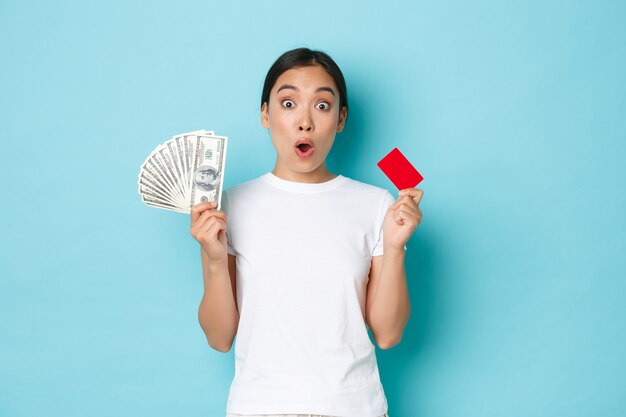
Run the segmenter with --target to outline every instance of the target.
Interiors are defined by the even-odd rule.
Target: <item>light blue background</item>
[[[328,164],[336,172],[395,191],[374,163],[397,145],[424,175],[423,223],[410,240],[407,267],[413,313],[400,346],[376,353],[392,417],[581,416],[622,416],[626,414],[626,256],[626,48],[626,4],[622,1],[438,1],[398,2],[316,1],[42,2],[0,1],[0,118],[2,203],[0,221],[0,416],[223,416],[233,369],[233,349],[226,355],[209,349],[196,318],[202,291],[198,244],[190,237],[188,216],[143,206],[135,188],[139,166],[152,149],[173,135],[197,129],[212,129],[230,137],[226,182],[230,186],[272,170],[275,151],[259,122],[258,106],[264,74],[280,52],[305,45],[330,52],[345,72],[352,107],[346,131],[339,136]]]

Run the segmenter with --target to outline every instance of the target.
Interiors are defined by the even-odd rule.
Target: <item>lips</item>
[[[296,142],[295,146],[295,150],[299,157],[304,158],[305,158],[309,156],[313,153],[314,149],[313,142],[310,140],[306,138],[301,138]]]

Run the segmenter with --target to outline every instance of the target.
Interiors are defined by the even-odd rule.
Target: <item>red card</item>
[[[410,188],[414,188],[423,180],[422,176],[399,150],[398,148],[395,148],[381,160],[377,164],[379,167],[399,190]]]

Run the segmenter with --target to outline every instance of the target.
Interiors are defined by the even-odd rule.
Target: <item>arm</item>
[[[400,198],[389,207],[383,221],[383,242],[384,256],[372,256],[372,262],[367,290],[366,307],[366,320],[378,345],[383,349],[388,349],[400,343],[406,325],[410,316],[410,305],[405,268],[405,245],[416,228],[421,222],[422,214],[419,208],[419,203],[423,195],[423,190],[412,188],[400,191]]]
[[[200,325],[206,336],[208,344],[214,349],[225,353],[230,350],[238,328],[239,320],[239,315],[236,302],[236,257],[228,254],[228,264],[210,262],[207,253],[201,248],[201,257],[204,286],[204,293],[198,309],[198,317]]]
[[[372,256],[372,264],[367,288],[366,309],[366,320],[378,345],[382,349],[388,349],[400,343],[406,325],[410,316],[410,304],[404,264],[405,256],[404,249],[398,250],[386,248],[383,256]]]
[[[203,202],[191,208],[191,234],[200,244],[204,291],[198,311],[199,322],[209,344],[212,348],[222,352],[229,352],[238,328],[239,318],[236,301],[236,257],[228,254],[226,233],[228,217],[222,212],[215,209],[217,204],[213,202]]]

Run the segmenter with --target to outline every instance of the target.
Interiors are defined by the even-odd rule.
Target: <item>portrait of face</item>
[[[217,172],[214,168],[207,166],[202,166],[197,168],[194,174],[194,184],[199,188],[205,191],[210,191],[214,190],[217,186],[219,182],[219,176]]]
[[[263,105],[261,115],[262,126],[269,129],[272,142],[277,154],[276,172],[284,178],[291,178],[297,180],[305,174],[318,171],[326,172],[325,160],[332,147],[336,133],[343,129],[346,115],[346,108],[340,108],[340,99],[338,89],[332,76],[320,65],[313,65],[286,70],[277,80],[270,93],[269,102]],[[307,145],[299,145],[304,141]]]

